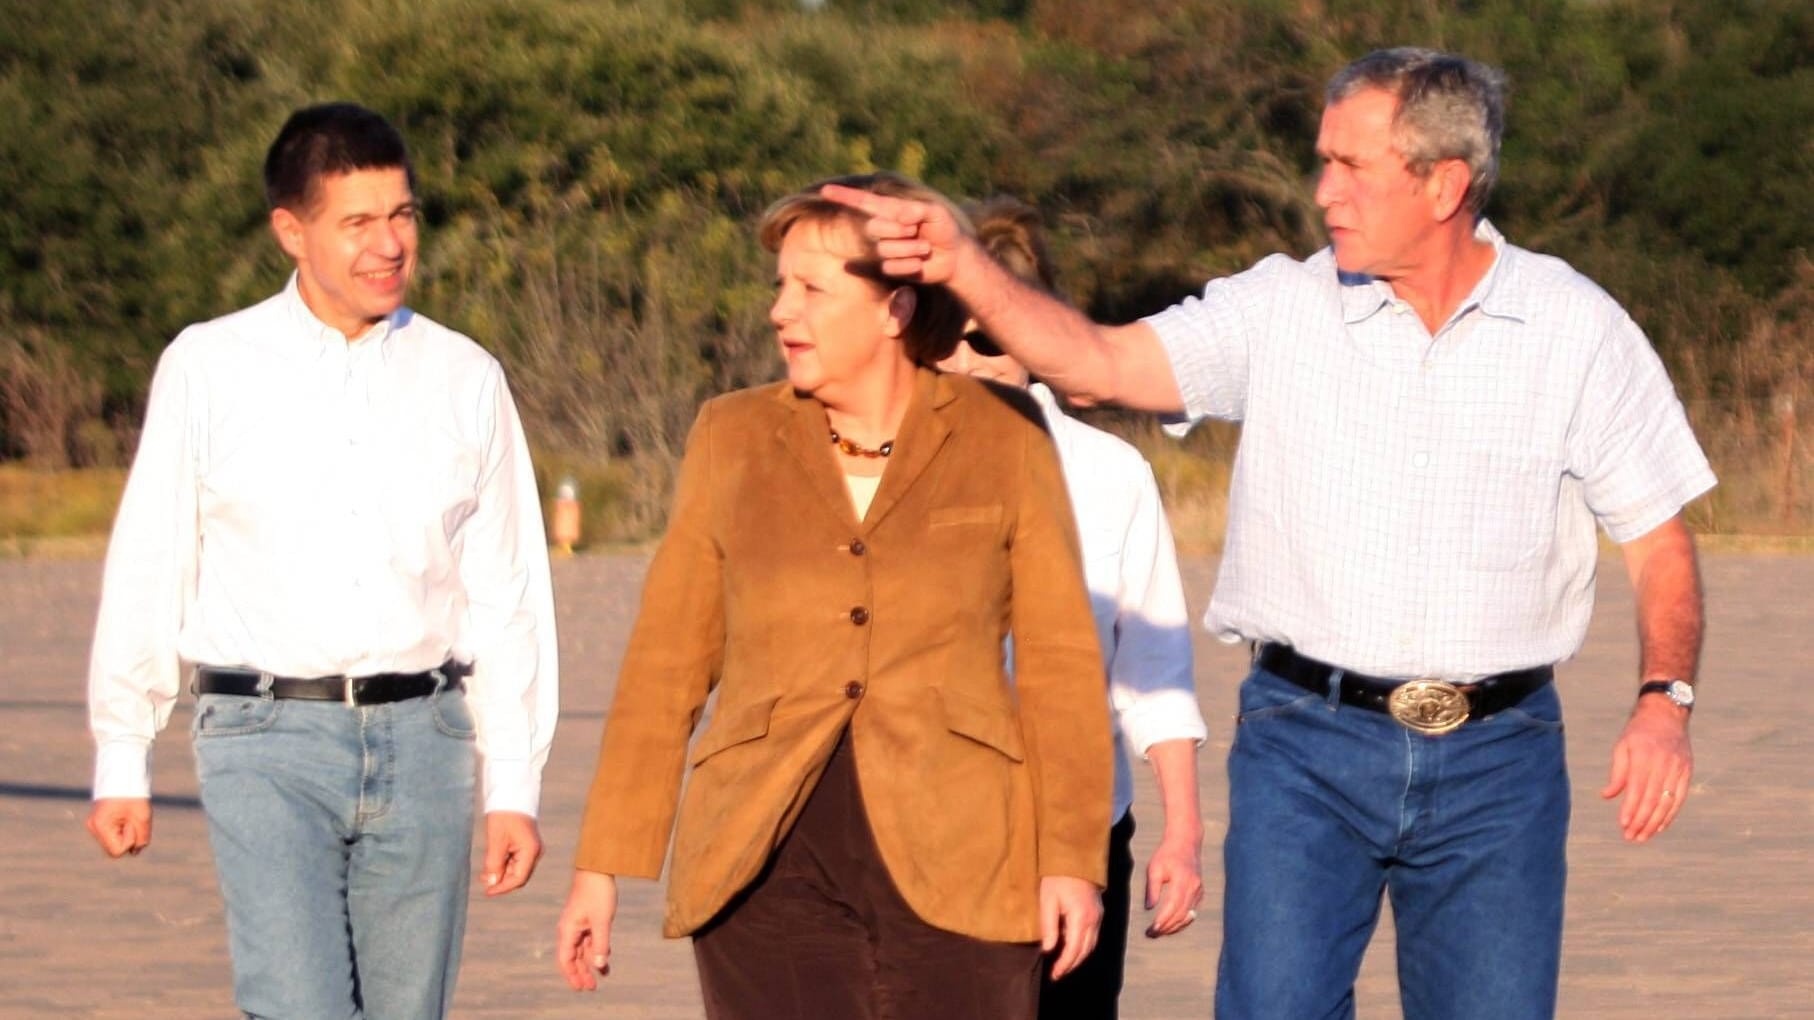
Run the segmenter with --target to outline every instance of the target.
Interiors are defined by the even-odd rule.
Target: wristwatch
[[[1646,681],[1641,685],[1638,692],[1640,698],[1647,694],[1658,693],[1664,694],[1672,703],[1685,710],[1692,711],[1696,699],[1694,686],[1680,679]]]

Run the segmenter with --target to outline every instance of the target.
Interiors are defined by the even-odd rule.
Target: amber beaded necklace
[[[854,441],[840,436],[836,429],[828,427],[830,442],[844,454],[848,456],[868,458],[887,458],[892,452],[894,441],[889,439],[873,449],[862,446]]]

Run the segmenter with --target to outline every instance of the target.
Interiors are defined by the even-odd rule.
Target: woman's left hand
[[[559,969],[571,987],[577,991],[596,991],[598,977],[609,974],[610,936],[617,905],[616,876],[576,869],[568,898],[557,926],[556,956]]]
[[[1056,980],[1077,967],[1095,948],[1103,915],[1100,890],[1092,883],[1084,879],[1066,876],[1048,876],[1040,878],[1039,901],[1042,950],[1048,954],[1057,953],[1051,968],[1051,978]]]

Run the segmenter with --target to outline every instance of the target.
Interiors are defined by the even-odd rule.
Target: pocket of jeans
[[[1236,722],[1240,725],[1300,712],[1324,702],[1324,696],[1303,689],[1271,674],[1257,671],[1242,684],[1240,689]]]
[[[457,689],[444,689],[433,696],[431,705],[434,722],[437,729],[444,734],[458,739],[471,740],[476,738],[476,723],[464,692]]]
[[[1552,733],[1560,733],[1564,730],[1559,697],[1552,682],[1521,700],[1517,705],[1502,710],[1491,717],[1514,724]]]
[[[269,730],[275,723],[282,704],[277,699],[227,694],[203,694],[199,696],[191,729],[195,739],[210,739],[259,733]]]

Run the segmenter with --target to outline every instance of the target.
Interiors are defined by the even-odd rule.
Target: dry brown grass
[[[125,471],[109,468],[52,470],[33,469],[19,464],[0,464],[0,544],[19,553],[107,534],[124,484]]]
[[[1768,304],[1748,312],[1742,334],[1728,348],[1705,355],[1692,348],[1675,365],[1675,378],[1696,430],[1721,482],[1714,492],[1690,508],[1690,521],[1705,533],[1814,536],[1814,264],[1805,259],[1798,265],[1796,282]]]

